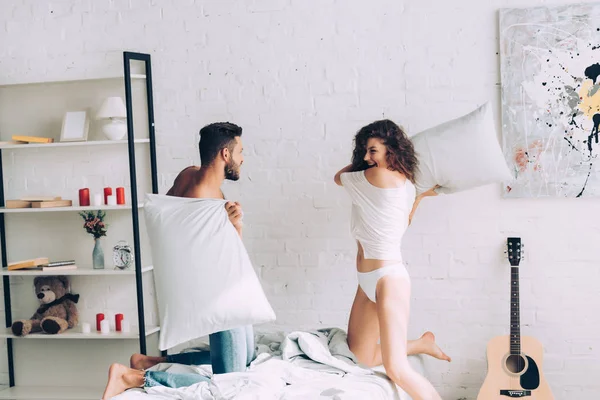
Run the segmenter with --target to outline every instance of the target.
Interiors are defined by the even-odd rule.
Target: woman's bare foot
[[[108,400],[124,392],[125,390],[136,387],[142,387],[144,383],[144,372],[126,367],[128,366],[118,364],[112,364],[109,369],[109,379],[102,398],[104,400]]]
[[[423,353],[431,356],[437,359],[442,360],[451,361],[451,358],[443,352],[435,342],[435,337],[433,333],[429,331],[427,331],[417,340],[419,353]]]
[[[156,357],[148,356],[141,354],[133,354],[130,359],[130,367],[134,369],[141,370],[145,370],[153,366],[166,361],[166,357]]]

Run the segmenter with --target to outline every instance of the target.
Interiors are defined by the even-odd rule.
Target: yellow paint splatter
[[[587,117],[591,119],[594,115],[600,113],[600,90],[598,90],[591,96],[591,92],[594,86],[592,80],[586,79],[583,83],[581,88],[579,92],[580,99],[579,108]]]

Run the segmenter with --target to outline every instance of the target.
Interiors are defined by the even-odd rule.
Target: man
[[[211,364],[214,374],[244,371],[254,357],[254,337],[252,325],[221,332],[214,333],[209,336],[210,352],[194,352],[171,355],[164,357],[152,357],[134,353],[130,361],[130,368],[120,364],[112,364],[109,370],[109,379],[103,397],[107,400],[130,388],[162,385],[175,388],[194,384],[208,379],[197,374],[172,374],[167,372],[143,371],[161,362],[195,365]],[[235,181],[239,179],[241,166],[243,162],[242,128],[234,124],[226,122],[210,124],[201,129],[199,147],[201,166],[190,166],[179,173],[167,195],[180,197],[225,199],[220,187],[225,179]],[[242,220],[243,214],[241,206],[238,202],[229,201],[225,205],[230,221],[241,237],[243,226]]]

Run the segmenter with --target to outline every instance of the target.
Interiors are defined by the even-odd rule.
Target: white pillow
[[[496,136],[496,131],[491,106],[488,102],[466,115],[426,130],[411,137],[419,162],[415,177],[417,194],[424,192],[437,185],[442,186],[436,192],[448,194],[457,192],[496,182],[510,181],[512,178]]]
[[[144,207],[146,226],[149,237],[154,268],[154,275],[161,328],[159,348],[165,350],[187,341],[213,333],[241,326],[273,321],[275,315],[265,296],[242,241],[228,218],[224,205],[227,201],[215,199],[196,199],[148,194]]]

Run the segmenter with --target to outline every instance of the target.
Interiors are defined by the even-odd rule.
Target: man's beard
[[[233,181],[235,181],[239,180],[240,176],[240,165],[236,164],[232,159],[230,163],[226,164],[224,170],[225,175],[225,179]]]

